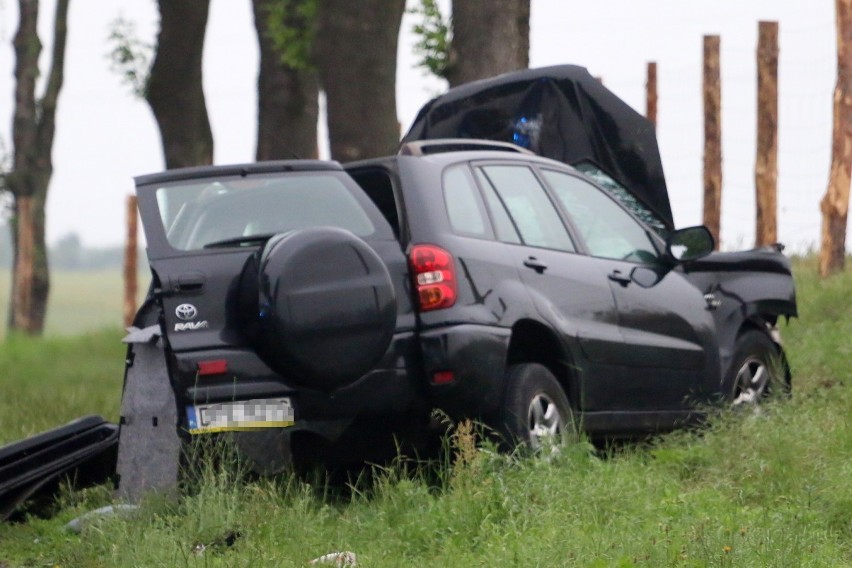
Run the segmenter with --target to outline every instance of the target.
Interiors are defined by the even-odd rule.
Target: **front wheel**
[[[769,395],[773,388],[784,385],[786,381],[783,359],[778,347],[766,333],[755,330],[745,331],[738,339],[735,348],[735,352],[729,372],[727,384],[732,385],[732,406],[741,407],[758,404]]]
[[[510,449],[523,446],[535,452],[548,445],[557,446],[576,439],[576,428],[572,412],[565,393],[551,372],[544,366],[532,362],[513,366],[506,370],[507,382],[504,400],[501,411],[500,428],[504,437],[504,443]]]

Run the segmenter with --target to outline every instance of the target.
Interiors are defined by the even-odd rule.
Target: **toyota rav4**
[[[454,90],[425,108],[397,155],[348,164],[302,160],[182,169],[136,178],[153,282],[130,337],[119,463],[122,480],[151,457],[138,449],[154,441],[151,429],[163,426],[174,437],[238,430],[238,447],[263,471],[275,471],[287,465],[290,454],[351,450],[364,456],[381,434],[423,432],[434,408],[453,418],[475,418],[492,427],[508,445],[538,445],[577,427],[596,437],[664,430],[692,421],[710,404],[755,404],[773,389],[786,389],[790,383],[776,326],[779,319],[797,314],[789,261],[775,248],[733,253],[713,252],[713,238],[703,226],[674,230],[652,127],[580,68],[567,66],[507,75]]]

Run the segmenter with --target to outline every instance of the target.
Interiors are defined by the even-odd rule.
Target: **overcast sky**
[[[640,112],[645,112],[644,89],[646,62],[658,62],[658,134],[676,225],[700,224],[702,209],[702,167],[703,115],[701,104],[702,35],[721,35],[723,160],[722,248],[750,248],[754,238],[754,186],[756,83],[755,54],[759,19],[780,22],[779,89],[780,93],[779,238],[797,251],[818,245],[821,219],[818,204],[826,189],[830,156],[832,96],[835,78],[834,3],[826,0],[603,0],[590,3],[565,0],[532,0],[531,67],[568,63],[582,65]],[[136,23],[139,38],[154,44],[157,27],[156,3],[152,0],[71,0],[65,86],[61,94],[54,157],[55,171],[48,200],[48,239],[51,243],[70,233],[77,233],[88,247],[118,244],[124,237],[124,200],[133,190],[132,176],[163,169],[159,136],[147,104],[136,99],[109,68],[109,23],[119,16]],[[212,0],[204,57],[204,86],[215,142],[216,164],[252,161],[255,143],[257,48],[249,0]],[[398,75],[398,112],[403,128],[407,128],[420,106],[446,86],[414,66],[410,15],[403,22]],[[0,137],[8,154],[10,150],[14,58],[11,43],[17,27],[17,1],[0,0]],[[42,0],[42,35],[48,38],[54,2]]]

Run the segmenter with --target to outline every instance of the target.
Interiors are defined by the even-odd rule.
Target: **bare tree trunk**
[[[530,0],[491,0],[487,3],[473,0],[454,0],[452,8],[452,25],[453,35],[450,47],[446,76],[451,87],[511,71],[528,68],[529,62],[529,34]]]
[[[54,20],[52,57],[44,95],[40,100],[36,100],[35,83],[39,73],[38,62],[41,46],[37,31],[39,5],[37,0],[19,0],[19,26],[14,41],[16,60],[15,77],[16,81],[13,126],[14,157],[12,170],[6,177],[6,184],[14,199],[12,226],[15,250],[8,328],[34,335],[40,334],[43,330],[50,284],[45,239],[45,205],[53,168],[51,155],[55,132],[55,117],[59,94],[62,88],[67,30],[68,0],[57,0]]]
[[[258,160],[317,157],[318,85],[316,73],[308,62],[303,68],[297,69],[284,63],[270,36],[269,21],[269,7],[277,0],[253,0],[254,15],[260,51],[260,68],[258,80],[258,132],[256,156]],[[299,21],[295,14],[289,18],[288,25],[305,26],[313,24]]]
[[[14,328],[22,330],[28,330],[32,328],[33,285],[35,272],[34,260],[35,256],[35,225],[33,213],[33,198],[29,196],[20,196],[15,202],[16,232],[15,230],[16,258],[13,289],[16,291],[13,300],[13,320]]]
[[[647,67],[646,96],[646,117],[656,128],[657,122],[657,105],[658,101],[657,84],[657,62],[648,62]]]
[[[209,0],[158,0],[160,16],[160,31],[158,37],[157,51],[149,76],[146,97],[157,122],[161,135],[166,165],[169,169],[181,167],[211,164],[213,159],[213,140],[202,85],[202,59],[204,40],[209,8]]]
[[[721,201],[722,183],[721,119],[720,43],[720,36],[704,36],[704,128],[705,134],[704,157],[704,199],[703,222],[713,234],[718,249],[720,242]]]
[[[398,147],[400,136],[395,97],[397,49],[400,26],[406,0],[318,0],[318,26],[315,47],[315,57],[318,65],[322,87],[326,94],[329,133],[332,158],[342,161],[349,161],[393,153]]]
[[[778,109],[778,90],[777,75],[779,50],[778,43],[778,22],[759,22],[759,39],[757,55],[758,62],[757,139],[757,154],[755,172],[756,202],[756,246],[769,245],[778,242],[777,229]]]
[[[832,143],[832,159],[828,189],[820,204],[823,216],[820,257],[820,274],[824,277],[845,269],[846,234],[850,194],[850,176],[852,172],[852,0],[836,0],[837,70],[837,81],[834,96],[834,121]]]

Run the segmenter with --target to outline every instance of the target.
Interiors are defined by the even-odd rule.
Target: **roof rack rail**
[[[422,140],[404,143],[400,146],[399,155],[421,156],[426,155],[457,151],[496,151],[511,152],[532,155],[536,155],[529,150],[511,143],[477,139],[469,139],[450,138],[444,139]]]

